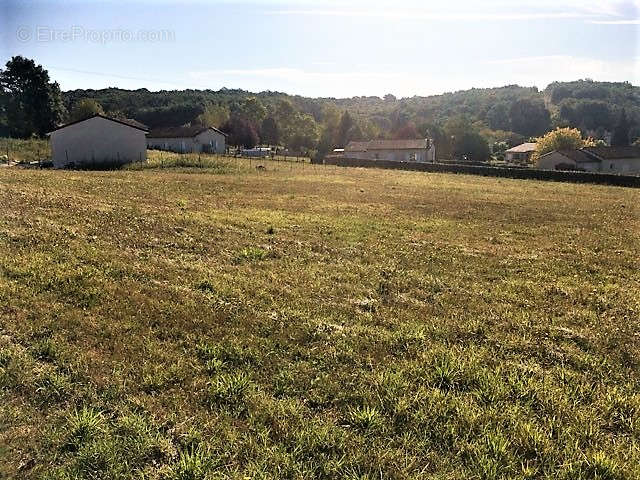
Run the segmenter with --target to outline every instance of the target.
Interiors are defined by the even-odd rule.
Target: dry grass
[[[256,170],[253,163],[208,157],[202,170],[176,165],[138,171],[81,172],[2,169],[0,177],[0,478],[398,478],[528,478],[607,479],[640,478],[639,316],[640,312],[640,192],[630,189],[446,175],[265,163],[266,170]]]

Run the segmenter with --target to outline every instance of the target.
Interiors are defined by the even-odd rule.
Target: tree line
[[[12,58],[0,72],[0,134],[21,138],[44,135],[58,124],[101,113],[120,118],[133,118],[153,128],[189,125],[213,126],[227,132],[230,145],[250,147],[260,144],[278,145],[321,157],[351,141],[384,138],[434,138],[440,158],[466,157],[479,160],[557,128],[577,128],[583,136],[609,144],[627,144],[640,138],[640,89],[628,83],[611,83],[586,80],[551,84],[544,91],[512,85],[499,88],[475,89],[426,97],[397,98],[390,94],[383,97],[310,98],[269,91],[256,93],[233,89],[162,91],[109,89],[61,91],[57,83],[51,80],[46,70],[32,60],[17,56]]]

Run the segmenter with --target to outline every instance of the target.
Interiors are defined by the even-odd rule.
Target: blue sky
[[[407,0],[383,1],[287,0],[219,1],[64,1],[0,0],[0,61],[5,62],[12,55],[22,54],[42,64],[63,89],[117,87],[133,89],[241,88],[253,91],[274,90],[309,96],[395,95],[400,96],[427,95],[475,87],[488,87],[515,84],[544,88],[549,82],[591,78],[595,80],[640,82],[640,0],[615,1],[539,0],[429,1]]]

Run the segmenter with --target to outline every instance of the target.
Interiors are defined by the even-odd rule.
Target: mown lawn
[[[95,479],[341,478],[354,479],[460,479],[465,478],[640,479],[640,191],[621,188],[433,174],[267,163],[265,172],[243,162],[209,160],[202,169],[182,167],[105,172],[40,171],[7,168],[0,170],[0,478]]]

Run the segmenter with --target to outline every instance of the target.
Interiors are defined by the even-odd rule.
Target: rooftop
[[[211,129],[225,136],[227,135],[214,127],[194,126],[188,127],[174,127],[154,129],[148,134],[148,138],[192,138],[205,131]]]
[[[527,153],[532,152],[536,150],[536,145],[538,144],[531,142],[527,142],[529,143],[524,143],[511,148],[507,150],[506,149],[506,153]]]
[[[74,121],[60,126],[49,132],[49,134],[56,131],[97,117],[117,123],[131,127],[148,133],[148,127],[145,125],[132,119],[119,119],[100,114],[97,113],[89,117]]]
[[[427,149],[430,145],[430,139],[402,139],[400,140],[374,140],[362,142],[350,142],[345,149],[346,152],[361,152],[371,150],[395,150],[418,149]]]
[[[607,160],[635,158],[640,158],[640,147],[636,146],[624,146],[618,147],[604,146],[602,147],[585,147],[583,150],[601,159]]]

